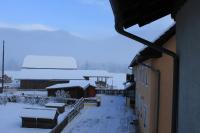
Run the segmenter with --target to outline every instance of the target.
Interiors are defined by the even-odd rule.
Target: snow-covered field
[[[3,133],[48,133],[52,130],[51,129],[47,129],[31,128],[22,128],[21,125],[21,116],[24,110],[24,108],[36,108],[40,106],[36,105],[32,105],[19,103],[8,103],[5,105],[0,105],[0,132]],[[70,107],[66,107],[65,110],[65,112],[59,115],[58,120],[58,122],[61,122],[64,118],[69,112],[71,109]]]
[[[21,125],[21,120],[20,115],[24,108],[26,108],[35,107],[32,105],[30,105],[18,103],[8,103],[5,105],[0,105],[0,132],[5,133],[47,133],[51,130],[47,129],[43,129],[29,128],[22,128]]]
[[[121,96],[112,96],[100,95],[101,99],[101,105],[100,107],[92,106],[85,106],[83,110],[69,123],[63,131],[63,133],[117,133],[134,133],[134,126],[130,124],[131,120],[135,117],[131,109],[125,105],[125,98]],[[38,105],[34,105],[19,103],[8,103],[5,105],[0,105],[0,132],[11,133],[48,133],[51,129],[26,128],[21,128],[21,118],[20,118],[22,111],[23,113],[24,108],[31,108],[38,107]],[[58,122],[61,122],[71,109],[70,105],[65,109],[66,111],[64,113],[60,114],[58,118]]]
[[[135,132],[134,127],[134,126],[130,124],[131,120],[135,117],[131,109],[125,105],[125,98],[121,96],[112,96],[100,95],[101,99],[101,106],[99,107],[86,106],[76,118],[69,123],[63,131],[63,133],[133,133]]]

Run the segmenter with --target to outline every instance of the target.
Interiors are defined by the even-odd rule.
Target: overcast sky
[[[24,30],[47,30],[51,31],[56,30],[64,30],[68,32],[77,36],[88,38],[102,38],[109,37],[113,36],[117,34],[114,29],[114,20],[112,12],[110,7],[109,0],[0,0],[0,6],[1,4],[0,13],[0,27],[13,28]],[[144,34],[154,31],[161,31],[170,25],[173,21],[168,17],[159,22],[159,25],[155,24],[151,26],[146,26],[148,27],[143,29]],[[139,28],[133,27],[132,31],[138,32]],[[148,36],[147,38],[152,38]]]

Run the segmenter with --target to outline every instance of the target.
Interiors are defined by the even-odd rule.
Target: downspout
[[[156,103],[157,101],[156,114],[156,133],[160,133],[158,132],[159,128],[159,118],[160,104],[160,70],[156,69],[151,66],[144,63],[138,63],[141,65],[149,69],[150,69],[156,73],[157,77],[157,92],[158,90],[157,95],[157,100]]]
[[[173,58],[173,89],[172,106],[172,118],[171,129],[171,133],[177,133],[178,127],[178,114],[179,92],[179,59],[177,54],[172,51],[169,50],[160,46],[156,45],[155,45],[151,42],[147,40],[130,33],[124,30],[123,25],[119,23],[115,23],[115,27],[116,31],[122,35],[123,35],[129,38],[145,45],[157,51],[165,54]]]
[[[2,59],[2,87],[0,91],[0,93],[3,93],[4,89],[4,55],[5,57],[4,51],[4,47],[5,41],[3,39],[3,46]]]

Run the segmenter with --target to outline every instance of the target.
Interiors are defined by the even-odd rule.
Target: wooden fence
[[[97,94],[101,94],[112,95],[124,95],[124,90],[108,89],[98,89],[96,90]]]
[[[101,105],[101,101],[99,97],[95,98],[84,98],[84,103],[89,103],[96,104],[97,108],[98,107]]]
[[[72,119],[73,121],[73,119],[80,111],[84,106],[84,99],[82,98],[78,100],[74,105],[72,109],[64,119],[62,122],[61,122],[55,127],[49,132],[51,133],[60,133],[66,126]]]

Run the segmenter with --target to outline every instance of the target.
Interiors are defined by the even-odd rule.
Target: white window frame
[[[148,76],[149,72],[148,74],[148,68],[146,68],[145,73],[145,86],[148,87],[149,83],[149,74]]]

